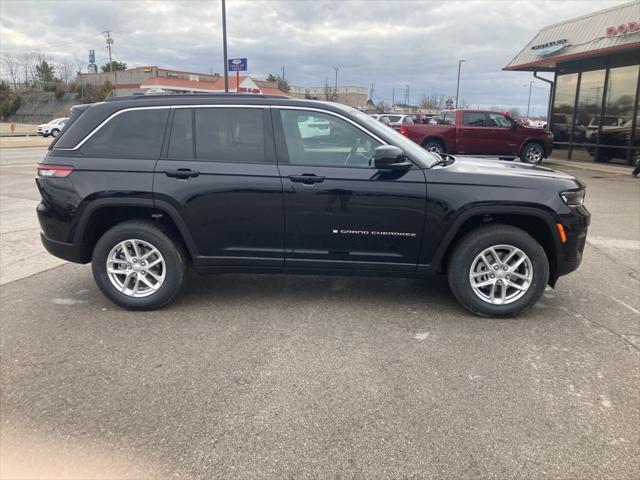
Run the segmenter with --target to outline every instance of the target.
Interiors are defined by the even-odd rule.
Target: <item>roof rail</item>
[[[190,98],[197,97],[212,98],[230,97],[253,98],[292,98],[287,96],[263,94],[241,93],[230,92],[228,93],[221,92],[219,93],[187,93],[165,94],[155,94],[151,95],[135,94],[127,96],[113,97],[106,98],[105,101],[107,102],[144,99],[173,98]]]

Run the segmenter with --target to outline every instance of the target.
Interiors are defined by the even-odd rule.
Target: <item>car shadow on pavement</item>
[[[424,308],[457,314],[466,313],[449,290],[445,276],[416,279],[389,277],[292,275],[234,274],[200,275],[192,273],[187,279],[181,292],[169,308],[175,304],[175,308],[194,307],[204,307],[212,304],[229,306],[234,304],[246,306],[283,305],[316,306],[329,305],[334,308],[371,305],[376,305],[380,307],[402,309],[409,306]]]

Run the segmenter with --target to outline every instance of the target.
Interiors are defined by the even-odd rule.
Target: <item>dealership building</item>
[[[549,82],[537,76],[539,71],[554,73],[549,104],[549,127],[554,134],[555,157],[578,160],[624,163],[631,164],[640,159],[639,101],[640,69],[640,1],[635,1],[545,27],[528,43],[504,69],[508,71],[531,71],[536,78]]]

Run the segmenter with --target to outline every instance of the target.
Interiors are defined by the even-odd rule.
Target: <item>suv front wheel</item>
[[[94,278],[100,289],[114,303],[131,310],[151,310],[160,308],[172,300],[178,293],[183,283],[187,268],[186,257],[179,241],[174,240],[169,233],[155,223],[144,221],[129,221],[117,225],[106,232],[98,241],[93,252],[92,267]]]
[[[489,317],[510,317],[519,314],[534,304],[542,295],[548,281],[549,267],[547,256],[541,245],[525,231],[508,225],[493,225],[474,230],[461,240],[451,255],[448,268],[448,277],[450,288],[460,303],[473,313]]]

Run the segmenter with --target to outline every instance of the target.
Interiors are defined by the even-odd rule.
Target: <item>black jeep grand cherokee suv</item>
[[[271,272],[416,276],[446,273],[454,296],[475,314],[498,317],[516,315],[539,299],[547,283],[553,286],[558,277],[576,269],[580,263],[590,215],[583,205],[584,185],[571,176],[541,167],[515,163],[434,155],[358,110],[330,103],[254,95],[223,95],[132,96],[73,108],[70,121],[38,165],[37,184],[43,200],[37,208],[44,246],[54,255],[78,263],[92,262],[93,274],[101,291],[114,302],[129,309],[156,309],[166,304],[178,293],[190,263],[197,272]]]

